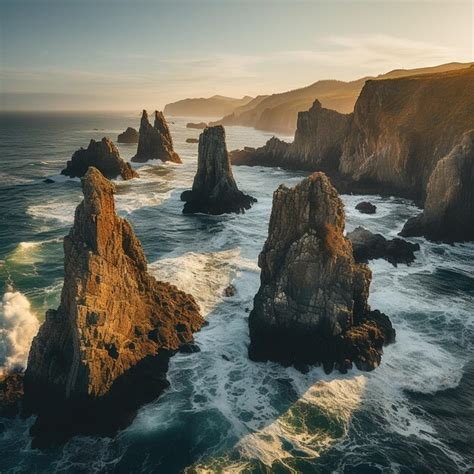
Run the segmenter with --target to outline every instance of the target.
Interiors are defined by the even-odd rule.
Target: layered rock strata
[[[118,143],[127,143],[131,144],[138,143],[139,139],[139,134],[137,130],[131,127],[128,127],[125,131],[119,134],[117,139]]]
[[[131,421],[140,405],[157,397],[167,385],[166,376],[169,357],[184,344],[193,343],[193,334],[204,323],[194,298],[170,284],[157,281],[147,272],[147,262],[142,248],[129,223],[116,215],[114,199],[114,185],[103,177],[97,169],[90,168],[83,180],[84,199],[76,210],[74,225],[64,240],[64,284],[58,309],[47,311],[46,318],[32,344],[24,382],[26,405],[31,412],[39,414],[32,431],[37,446],[61,441],[74,434],[111,434]]]
[[[328,373],[335,367],[343,373],[355,363],[360,370],[372,370],[380,364],[383,345],[394,341],[395,333],[388,317],[377,311],[371,311],[367,301],[371,279],[370,269],[365,264],[357,264],[354,260],[350,241],[344,237],[345,216],[342,202],[328,178],[322,173],[315,173],[290,190],[283,185],[275,191],[267,241],[259,257],[259,265],[261,269],[261,286],[254,300],[254,306],[249,318],[250,338],[249,357],[254,360],[276,360],[286,365],[297,364],[322,364]]]
[[[182,213],[195,213],[199,212],[211,214],[234,213],[242,213],[250,208],[256,199],[240,191],[234,179],[226,145],[224,128],[220,126],[206,128],[200,136],[198,151],[198,168],[194,180],[192,190],[183,192],[180,199],[186,202]]]
[[[140,124],[138,145],[136,154],[131,160],[135,162],[144,162],[158,159],[164,162],[169,161],[176,163],[181,163],[181,159],[175,151],[174,153],[172,137],[168,125],[164,116],[161,112],[155,111],[155,118],[153,126],[150,124],[146,110],[143,110]]]
[[[61,171],[61,174],[71,177],[83,177],[91,166],[97,169],[107,178],[114,179],[120,176],[125,180],[129,180],[139,175],[130,165],[121,158],[118,149],[110,139],[105,137],[100,141],[91,140],[87,149],[81,148],[74,153],[71,159],[66,163],[66,168]]]
[[[401,263],[409,265],[415,260],[415,252],[420,250],[419,244],[415,243],[411,243],[399,238],[396,238],[388,240],[380,234],[374,234],[362,227],[357,227],[355,230],[347,234],[347,238],[351,241],[353,249],[354,258],[357,263],[366,263],[370,260],[375,259],[384,259],[396,266]]]

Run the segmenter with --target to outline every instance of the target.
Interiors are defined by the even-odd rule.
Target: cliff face
[[[393,342],[394,332],[387,317],[377,312],[371,312],[367,302],[371,277],[371,272],[365,264],[355,264],[350,241],[344,237],[345,216],[342,203],[336,191],[323,173],[315,173],[290,190],[282,185],[275,191],[268,238],[259,257],[259,265],[261,269],[261,286],[254,300],[254,306],[249,319],[251,344],[248,355],[255,360],[276,360],[286,364],[303,363],[323,363],[328,372],[335,366],[343,372],[354,363],[361,369],[371,370],[380,364],[383,343]]]
[[[138,145],[136,154],[131,160],[135,162],[145,162],[149,160],[159,159],[164,162],[169,161],[177,163],[181,163],[180,157],[174,152],[172,140],[168,125],[164,116],[161,112],[155,111],[155,119],[153,127],[149,122],[147,113],[144,109],[142,115],[140,124]]]
[[[445,157],[439,161],[430,177],[427,188],[427,195],[423,214],[409,220],[405,225],[400,235],[409,236],[415,236],[424,235],[433,240],[455,241],[474,240],[474,130],[470,130],[464,134],[459,144]]]
[[[240,165],[279,166],[291,169],[325,170],[325,171],[337,169],[339,165],[339,158],[341,154],[343,140],[348,130],[351,116],[342,114],[322,107],[317,99],[309,110],[298,114],[298,124],[293,143],[289,144],[274,137],[268,141],[266,145],[253,151],[240,150],[231,152],[231,159],[233,164]]]
[[[344,114],[353,112],[355,104],[366,80],[370,79],[379,80],[423,74],[430,74],[467,68],[471,63],[450,63],[438,66],[408,70],[399,69],[374,77],[366,77],[353,81],[348,82],[332,80],[322,80],[303,88],[293,90],[268,96],[259,96],[245,106],[236,109],[230,114],[212,124],[252,126],[258,129],[280,133],[293,134],[297,125],[298,112],[305,110],[311,107],[315,99],[319,99],[325,108],[332,109]]]
[[[438,161],[447,154],[460,139],[465,131],[474,128],[474,67],[458,71],[388,80],[367,82],[356,104],[350,130],[344,143],[340,166],[341,173],[357,183],[373,183],[394,193],[423,201],[430,176]]]
[[[103,432],[120,426],[134,418],[129,414],[144,401],[155,398],[166,385],[166,370],[169,356],[181,346],[193,340],[193,333],[204,323],[194,298],[167,283],[158,282],[147,273],[147,262],[141,246],[129,223],[115,214],[114,186],[95,169],[91,167],[83,180],[84,201],[77,208],[73,227],[64,240],[65,264],[65,276],[59,309],[47,311],[45,320],[32,344],[25,376],[25,396],[32,412],[40,414],[32,434],[55,438],[72,434],[71,430],[84,433]]]
[[[66,168],[61,171],[61,174],[71,177],[83,177],[90,166],[97,168],[104,176],[110,179],[114,179],[120,176],[125,180],[131,179],[138,176],[138,173],[131,168],[130,164],[125,162],[120,156],[118,149],[109,138],[104,137],[99,143],[94,140],[91,140],[87,149],[81,148],[74,153],[70,161],[67,162]]]
[[[252,197],[241,192],[238,188],[234,179],[225,141],[225,132],[223,126],[207,127],[200,136],[198,155],[198,168],[194,180],[192,190],[183,192],[180,198],[186,202],[182,213],[193,213],[200,212],[212,214],[219,214],[232,212],[241,213],[250,208],[256,200]]]

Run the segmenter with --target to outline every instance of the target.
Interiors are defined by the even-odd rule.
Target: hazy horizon
[[[0,0],[0,111],[132,111],[144,108],[163,108],[165,104],[189,97],[208,97],[219,95],[238,98],[285,91],[302,87],[323,79],[351,80],[382,74],[394,69],[409,69],[453,62],[470,62],[474,60],[474,1],[360,1],[235,2],[206,0],[198,3],[193,1],[85,2],[66,1]]]

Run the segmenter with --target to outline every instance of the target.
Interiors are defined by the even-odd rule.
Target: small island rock
[[[194,123],[190,122],[186,124],[186,128],[197,129],[203,129],[207,128],[208,125],[204,122]]]
[[[359,211],[360,213],[369,214],[375,214],[376,212],[377,207],[371,203],[366,201],[365,201],[358,203],[355,207],[355,209]]]
[[[127,143],[131,144],[138,143],[139,139],[139,134],[137,130],[131,127],[128,127],[125,131],[119,134],[117,139],[118,143]]]

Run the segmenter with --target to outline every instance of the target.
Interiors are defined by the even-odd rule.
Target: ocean
[[[395,267],[383,260],[369,262],[373,273],[370,304],[389,315],[397,332],[397,343],[387,347],[380,367],[373,372],[325,373],[316,367],[306,374],[271,363],[254,363],[248,359],[248,312],[259,286],[258,255],[267,236],[273,191],[282,183],[295,186],[307,173],[259,167],[233,167],[239,188],[259,200],[245,215],[183,215],[180,192],[191,187],[197,163],[197,145],[185,143],[186,138],[198,137],[199,131],[185,128],[188,119],[171,117],[170,126],[176,150],[183,160],[182,165],[153,162],[137,165],[141,178],[125,182],[116,180],[118,212],[131,222],[148,258],[151,274],[195,295],[209,324],[195,335],[202,352],[173,356],[168,376],[172,386],[157,400],[141,408],[134,422],[114,438],[77,437],[62,446],[44,451],[32,449],[28,431],[33,419],[0,420],[0,472],[131,472],[135,473],[254,472],[367,473],[474,472],[474,244],[440,245],[418,238],[421,249],[414,264]],[[80,181],[58,175],[76,149],[106,135],[113,140],[128,126],[138,127],[140,113],[15,114],[3,112],[0,116],[0,366],[7,369],[26,362],[29,345],[48,308],[57,308],[63,279],[62,237],[69,231],[81,194]],[[347,231],[361,225],[386,237],[395,237],[407,219],[420,211],[409,201],[394,197],[344,195]],[[228,149],[263,145],[271,134],[244,127],[226,127]],[[376,215],[362,215],[353,207],[364,199],[378,205]],[[137,146],[117,144],[123,159],[130,160]],[[222,292],[232,282],[237,294],[227,299]],[[51,177],[55,183],[42,182]]]

